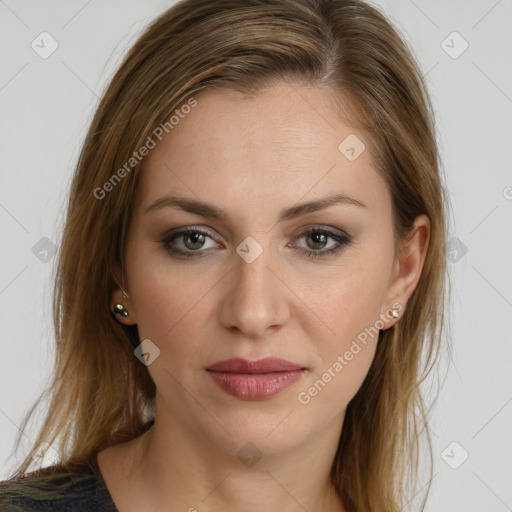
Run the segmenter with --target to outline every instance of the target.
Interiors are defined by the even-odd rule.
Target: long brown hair
[[[385,17],[375,8],[358,0],[182,0],[156,18],[130,49],[103,96],[84,142],[72,183],[58,263],[53,303],[56,338],[56,357],[52,381],[27,414],[16,443],[16,450],[32,413],[44,397],[49,399],[49,407],[31,453],[44,441],[53,445],[60,455],[59,468],[69,470],[94,458],[105,447],[135,438],[147,430],[156,387],[146,368],[132,353],[139,342],[136,326],[126,327],[113,320],[110,311],[110,296],[115,285],[111,271],[114,260],[122,265],[133,200],[142,163],[134,155],[151,140],[163,122],[170,131],[169,117],[204,88],[232,88],[251,94],[280,81],[322,87],[350,108],[353,121],[370,134],[376,168],[386,180],[392,197],[395,240],[404,240],[418,214],[426,214],[431,222],[430,240],[421,276],[399,323],[380,333],[375,359],[360,390],[348,406],[331,476],[347,508],[356,511],[399,512],[415,492],[421,432],[425,430],[432,463],[432,447],[427,425],[428,412],[419,387],[437,363],[443,346],[449,350],[449,338],[443,343],[448,278],[445,255],[448,203],[441,179],[433,111],[424,80],[409,48]],[[26,473],[32,461],[29,454],[15,472],[16,478]]]

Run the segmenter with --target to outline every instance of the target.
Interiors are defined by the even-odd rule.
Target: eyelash
[[[336,246],[328,250],[322,250],[316,251],[299,248],[299,252],[308,257],[314,259],[333,255],[345,247],[352,243],[352,238],[345,234],[338,234],[332,231],[317,227],[311,227],[300,233],[296,238],[296,240],[308,235],[315,233],[323,234],[337,242]],[[193,227],[188,227],[176,232],[171,233],[159,241],[164,245],[164,248],[173,254],[189,258],[199,257],[196,255],[206,251],[199,250],[195,251],[184,251],[180,249],[173,248],[171,244],[175,239],[192,234],[198,234],[205,235],[213,239],[214,237],[212,233],[205,229],[197,229]]]

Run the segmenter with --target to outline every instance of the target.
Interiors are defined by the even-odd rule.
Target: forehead
[[[374,169],[369,149],[370,143],[367,133],[356,130],[343,119],[330,94],[321,89],[293,84],[279,84],[265,89],[252,96],[245,95],[233,90],[203,90],[194,96],[196,106],[177,117],[174,126],[145,158],[139,188],[140,201],[146,206],[163,194],[179,193],[202,198],[217,198],[221,203],[241,201],[241,206],[251,198],[251,205],[280,203],[293,204],[302,198],[311,199],[338,192],[352,195],[384,214],[390,206],[386,183]]]

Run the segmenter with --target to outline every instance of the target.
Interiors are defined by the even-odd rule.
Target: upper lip
[[[266,373],[288,371],[299,370],[306,369],[301,365],[280,358],[270,357],[261,359],[252,361],[241,358],[234,358],[220,361],[207,367],[206,369],[212,371],[232,373],[242,373],[247,374]]]

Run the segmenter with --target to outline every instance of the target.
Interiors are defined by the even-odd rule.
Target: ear
[[[111,295],[110,302],[110,311],[113,312],[115,304],[121,304],[129,314],[125,317],[119,314],[114,314],[117,321],[125,325],[132,325],[136,324],[136,314],[130,291],[127,283],[123,278],[123,274],[119,265],[117,262],[113,262],[111,266],[114,285]]]
[[[402,242],[399,253],[396,257],[386,299],[386,304],[387,308],[385,316],[387,320],[386,325],[386,329],[391,327],[400,320],[406,305],[410,297],[414,291],[420,279],[429,243],[431,226],[429,218],[423,214],[415,218],[412,230],[405,240]],[[389,313],[390,308],[396,308],[399,312],[400,316],[394,319]]]

